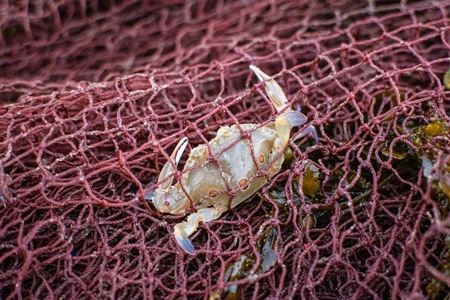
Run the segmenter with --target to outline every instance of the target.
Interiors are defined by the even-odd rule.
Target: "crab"
[[[187,208],[195,207],[196,211],[188,215],[187,220],[174,225],[174,236],[179,246],[187,253],[194,254],[196,250],[189,238],[197,229],[200,222],[206,223],[219,218],[222,213],[238,205],[262,188],[269,180],[280,171],[284,158],[284,151],[289,140],[292,127],[303,125],[307,120],[306,116],[299,111],[293,111],[283,91],[276,81],[252,64],[249,68],[255,73],[259,80],[265,82],[265,89],[268,97],[279,114],[274,121],[262,126],[255,124],[244,124],[221,127],[214,138],[207,145],[203,144],[192,149],[184,167],[180,181],[172,185],[178,163],[188,143],[188,137],[181,138],[170,157],[163,167],[158,178],[158,187],[149,193],[146,198],[151,200],[158,211],[171,214],[185,214]],[[317,144],[317,134],[313,126],[309,126],[298,134],[294,140],[313,133]]]

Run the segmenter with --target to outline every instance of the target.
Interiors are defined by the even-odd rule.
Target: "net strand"
[[[237,297],[244,299],[334,299],[443,298],[449,293],[450,203],[449,94],[441,80],[449,68],[449,1],[357,1],[216,1],[170,1],[164,4],[133,1],[20,1],[0,3],[0,52],[0,290],[2,298],[112,298],[195,299]],[[267,185],[239,206],[224,213],[221,218],[201,225],[191,238],[198,252],[188,256],[177,245],[172,233],[174,226],[186,216],[159,213],[145,195],[161,184],[154,182],[181,137],[189,137],[189,145],[181,159],[175,179],[180,179],[190,150],[213,139],[220,127],[245,124],[269,125],[277,115],[257,78],[248,67],[253,63],[280,83],[294,109],[299,106],[308,119],[304,128],[293,129],[292,136],[312,124],[318,131],[319,144],[309,137],[289,142],[282,170],[268,181]],[[256,175],[266,176],[264,168]]]

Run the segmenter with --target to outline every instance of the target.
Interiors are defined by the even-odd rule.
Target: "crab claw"
[[[195,249],[189,237],[197,230],[199,222],[201,221],[205,223],[219,218],[222,213],[227,207],[217,206],[216,207],[204,208],[199,209],[197,212],[189,215],[186,221],[175,225],[174,230],[174,235],[179,246],[186,252],[192,255],[195,254]]]
[[[158,182],[160,182],[166,179],[169,175],[174,173],[182,154],[184,151],[186,147],[188,142],[188,139],[189,138],[185,137],[180,140],[172,153],[170,157],[170,160],[165,163],[167,164],[164,165],[158,178]],[[160,188],[164,189],[168,189],[171,185],[173,180],[173,176],[171,176],[171,178],[164,183],[162,184]]]
[[[265,81],[265,89],[268,96],[275,108],[279,112],[286,108],[285,112],[289,112],[293,110],[289,106],[289,104],[285,94],[279,84],[273,79],[256,66],[250,65],[249,67],[256,75],[260,81]]]
[[[290,136],[290,131],[291,127],[304,125],[307,119],[305,115],[300,112],[300,107],[297,111],[293,111],[288,107],[283,114],[276,119],[275,123],[277,132],[280,138],[276,143],[275,146],[278,150],[284,147],[287,143]],[[287,98],[282,89],[277,82],[257,67],[253,65],[248,66],[256,75],[260,81],[265,81],[265,89],[268,96],[271,101],[278,112],[282,110],[289,105]],[[294,141],[308,135],[313,134],[316,144],[318,144],[318,139],[317,132],[314,126],[309,126],[294,137]]]
[[[152,191],[147,194],[145,198],[149,200],[150,196],[156,208],[161,212],[174,213],[182,213],[184,206],[188,206],[189,203],[180,202],[175,199],[169,195],[174,189],[172,185],[173,179],[174,178],[173,174],[175,171],[182,154],[187,146],[188,138],[184,137],[178,143],[170,157],[170,158],[164,165],[158,178],[158,183],[162,182],[159,187]]]

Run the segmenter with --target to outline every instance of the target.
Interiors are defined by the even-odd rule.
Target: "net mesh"
[[[281,298],[332,299],[442,298],[450,292],[450,219],[448,215],[450,191],[449,93],[440,81],[449,67],[450,1],[311,1],[175,1],[149,4],[145,1],[33,1],[3,1],[0,5],[0,79],[0,298],[161,298],[244,299]],[[190,256],[181,251],[171,233],[174,225],[184,220],[184,216],[160,214],[145,197],[149,182],[156,178],[180,138],[189,137],[189,149],[212,139],[221,125],[268,122],[277,116],[264,94],[264,90],[247,66],[255,64],[278,81],[294,107],[299,105],[320,134],[317,146],[309,137],[289,144],[283,169],[259,192],[217,220],[202,225],[191,238],[198,252]]]

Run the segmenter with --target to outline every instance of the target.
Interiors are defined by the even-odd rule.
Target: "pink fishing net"
[[[337,299],[442,298],[450,292],[450,234],[449,199],[450,195],[449,96],[441,80],[449,67],[450,39],[450,1],[211,1],[151,3],[144,1],[21,1],[0,2],[0,256],[0,299],[44,298],[81,299],[115,298],[263,299],[270,298]],[[295,109],[299,104],[309,121],[304,126],[314,125],[318,131],[319,143],[308,137],[290,143],[283,168],[261,191],[213,222],[202,224],[191,238],[197,250],[195,256],[184,253],[177,245],[171,231],[185,216],[160,214],[145,197],[155,185],[146,186],[156,178],[180,138],[189,137],[188,150],[213,138],[220,125],[271,122],[276,115],[266,96],[262,85],[248,67],[253,63],[279,82]],[[188,157],[184,154],[179,170]]]

